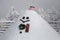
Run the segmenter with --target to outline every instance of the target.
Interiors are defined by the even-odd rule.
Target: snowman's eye
[[[24,19],[25,19],[25,17],[21,18]]]
[[[29,19],[29,17],[26,17],[26,19]]]

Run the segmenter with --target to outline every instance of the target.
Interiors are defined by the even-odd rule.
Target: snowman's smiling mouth
[[[31,20],[22,21],[24,20],[20,19],[20,21],[24,22],[22,23],[28,22]]]

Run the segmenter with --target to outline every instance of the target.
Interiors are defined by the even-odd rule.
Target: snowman
[[[35,11],[35,7],[34,6],[30,6],[29,9],[24,12],[24,14],[22,14],[22,16],[20,16],[20,25],[19,25],[20,35],[22,38],[20,38],[21,40],[60,40],[59,37],[58,33]],[[25,29],[25,30],[24,29]],[[24,31],[23,31],[24,30]],[[22,36],[21,35],[22,35]]]
[[[25,29],[25,32],[29,32],[30,25],[29,21],[30,22],[28,14],[27,16],[24,16],[19,20],[23,23],[20,23],[19,28],[21,34],[24,29]],[[35,10],[35,7],[34,6],[30,6],[29,9],[30,10]],[[27,22],[28,22],[28,23],[27,24]]]
[[[31,21],[29,19],[29,17],[26,17],[26,19],[28,20],[24,21],[25,17],[23,15],[22,19],[19,20],[22,22],[19,26],[19,30],[22,30],[20,32],[21,34],[23,29],[24,30],[25,28],[25,32],[29,32],[29,28],[30,24],[28,23],[25,25],[24,23]]]

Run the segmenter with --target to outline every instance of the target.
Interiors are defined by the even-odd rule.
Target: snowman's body
[[[52,28],[45,20],[40,17],[40,15],[38,15],[35,11],[29,10],[25,11],[24,13],[20,14],[20,16],[17,21],[16,19],[16,23],[15,21],[14,25],[11,26],[11,27],[6,33],[4,37],[4,40],[60,40],[59,37],[59,36],[55,30],[53,29]],[[24,30],[19,30],[19,25],[22,24],[26,24],[24,25],[29,24],[29,32],[25,32],[25,28]],[[29,17],[29,20],[31,21],[23,23],[20,19],[22,19],[23,16],[28,17]],[[19,32],[22,31],[22,33]],[[25,18],[24,21],[26,20]]]

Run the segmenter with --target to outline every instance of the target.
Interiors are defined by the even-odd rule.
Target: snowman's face
[[[22,19],[19,20],[24,23],[26,22],[29,22],[29,20],[30,22],[29,17],[27,17],[23,16]]]
[[[22,30],[20,32],[21,34],[23,29],[24,30],[25,28],[25,32],[29,32],[29,23],[25,24],[27,25],[23,24],[24,23],[31,21],[29,19],[29,17],[27,17],[23,16],[20,20],[22,22],[19,26],[19,30]]]

